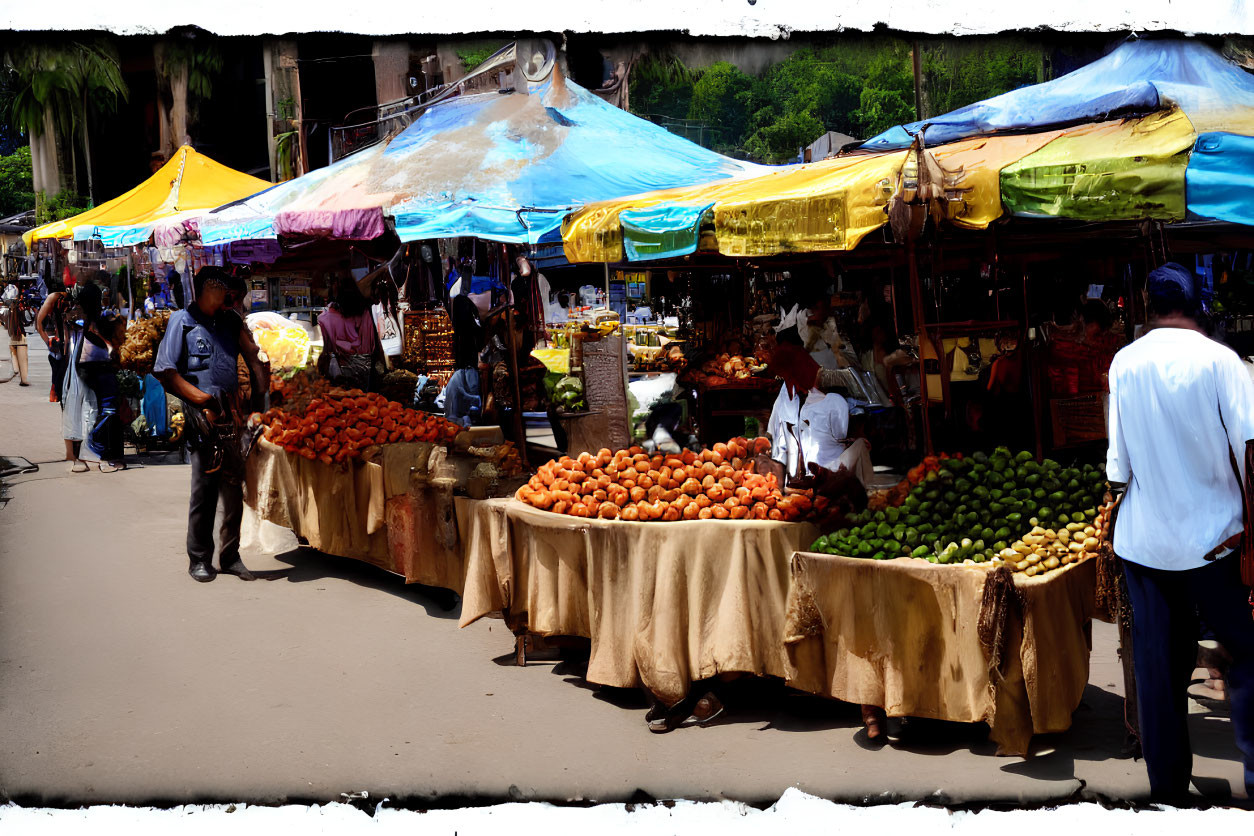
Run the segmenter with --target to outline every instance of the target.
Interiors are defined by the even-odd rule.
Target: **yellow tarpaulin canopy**
[[[780,253],[852,249],[865,235],[887,223],[887,206],[908,151],[852,156],[787,168],[765,175],[694,187],[666,190],[593,204],[568,216],[561,227],[566,258],[573,263],[625,261],[623,230],[628,215],[652,209],[671,209],[671,216],[658,221],[664,232],[689,234],[683,210],[702,216],[711,213],[719,253],[731,256],[756,256]]]
[[[956,226],[973,229],[984,229],[1003,214],[1000,181],[1002,169],[1039,150],[1063,134],[1062,130],[1034,134],[975,138],[926,150],[942,168],[948,219]]]
[[[149,178],[127,192],[79,215],[36,228],[22,236],[28,248],[39,239],[73,237],[76,229],[93,228],[87,237],[93,237],[96,230],[125,231],[135,230],[146,241],[152,226],[163,220],[199,210],[205,211],[252,195],[271,187],[271,183],[229,168],[187,146],[182,146],[165,165]]]

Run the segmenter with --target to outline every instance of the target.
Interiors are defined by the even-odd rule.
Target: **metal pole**
[[[930,408],[930,397],[924,365],[922,346],[924,340],[930,340],[923,317],[923,301],[918,271],[915,241],[911,241],[906,244],[908,270],[914,322],[919,343],[918,362],[923,432],[924,436],[924,450],[926,455],[931,455],[933,451],[929,412]]]

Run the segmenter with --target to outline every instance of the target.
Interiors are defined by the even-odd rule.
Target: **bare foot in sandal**
[[[885,710],[877,706],[862,705],[862,719],[867,732],[868,739],[875,740],[882,738],[886,733],[887,719]]]

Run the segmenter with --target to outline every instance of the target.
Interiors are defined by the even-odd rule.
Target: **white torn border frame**
[[[1000,836],[1012,832],[1019,836],[1094,833],[1110,836],[1161,836],[1198,832],[1247,833],[1251,813],[1234,809],[1186,810],[1161,808],[1139,811],[1106,808],[1089,802],[1050,809],[1018,811],[951,812],[941,808],[901,804],[861,807],[836,804],[790,788],[775,805],[763,811],[734,802],[635,805],[609,804],[583,808],[534,803],[513,803],[487,807],[415,812],[378,807],[373,817],[348,805],[263,807],[187,806],[164,810],[147,808],[95,807],[77,810],[30,809],[0,805],[0,831],[25,836],[97,836],[102,833],[141,836],[298,833],[303,834],[422,834],[426,836],[499,836],[503,833],[595,833],[599,836],[712,833],[722,836],[754,836],[765,833],[947,833],[953,836]]]
[[[339,32],[368,35],[439,35],[482,32],[519,33],[542,31],[628,33],[676,31],[698,36],[787,38],[791,32],[870,31],[881,24],[895,31],[928,35],[972,35],[1040,29],[1062,32],[1167,31],[1207,35],[1254,34],[1254,3],[1247,0],[1055,0],[1049,4],[1001,0],[872,0],[841,2],[818,0],[546,0],[528,3],[517,0],[477,0],[471,4],[433,0],[379,0],[353,5],[350,14],[339,0],[307,0],[298,6],[249,0],[216,0],[210,3],[174,3],[167,0],[62,0],[52,15],[42,4],[9,2],[0,11],[0,30],[103,30],[121,34],[156,34],[189,24],[224,36],[321,32]]]

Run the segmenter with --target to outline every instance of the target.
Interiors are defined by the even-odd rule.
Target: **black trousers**
[[[1168,799],[1186,796],[1191,778],[1192,759],[1187,722],[1189,680],[1197,659],[1198,615],[1233,658],[1227,680],[1233,731],[1244,760],[1244,778],[1248,795],[1254,799],[1254,620],[1249,602],[1250,589],[1241,583],[1238,555],[1233,554],[1200,568],[1183,571],[1158,570],[1123,561],[1132,614],[1133,652],[1141,741],[1153,796]]]
[[[219,470],[211,474],[204,473],[210,458],[208,448],[203,446],[191,451],[192,476],[187,541],[187,552],[191,562],[211,564],[214,554],[214,527],[220,503],[221,515],[218,528],[219,546],[219,565],[224,568],[239,560],[240,533],[243,511],[243,482],[241,468],[234,462],[224,463]]]

